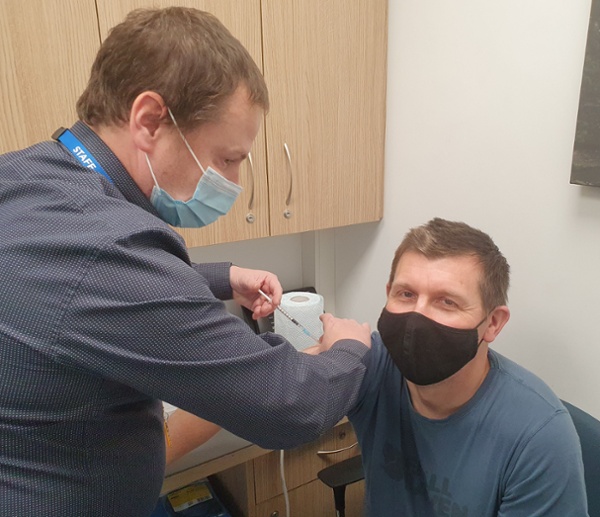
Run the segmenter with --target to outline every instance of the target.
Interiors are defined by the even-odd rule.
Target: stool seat
[[[327,467],[318,472],[317,477],[328,486],[333,489],[340,486],[344,486],[358,481],[364,478],[364,474],[361,455],[358,455]]]
[[[327,467],[317,473],[318,478],[325,484],[333,489],[336,513],[338,517],[345,517],[345,494],[346,486],[353,483],[364,479],[364,474],[362,462],[362,456],[358,455]]]

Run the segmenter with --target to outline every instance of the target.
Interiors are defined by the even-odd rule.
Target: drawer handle
[[[323,456],[340,453],[351,449],[358,445],[358,442],[356,442],[351,445],[346,447],[335,450],[318,450],[316,455]]]

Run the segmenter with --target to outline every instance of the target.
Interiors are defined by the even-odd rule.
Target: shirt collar
[[[101,165],[105,171],[113,181],[115,186],[128,201],[142,208],[148,212],[158,217],[160,217],[150,201],[139,188],[123,165],[110,149],[104,142],[91,128],[81,121],[78,121],[69,129],[81,142]]]

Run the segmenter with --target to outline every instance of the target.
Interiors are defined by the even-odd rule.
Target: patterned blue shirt
[[[341,341],[320,357],[299,353],[278,334],[254,335],[246,324],[226,311],[222,300],[230,298],[229,263],[193,265],[181,237],[158,218],[151,204],[104,142],[86,125],[78,121],[71,130],[107,172],[113,183],[80,163],[58,142],[51,141],[0,156],[0,423],[0,515],[142,517],[151,513],[158,496],[164,472],[164,444],[161,399],[212,421],[265,448],[288,448],[314,439],[341,419],[355,400],[363,377],[366,347],[354,341]]]

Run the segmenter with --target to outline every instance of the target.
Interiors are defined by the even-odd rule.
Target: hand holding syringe
[[[308,329],[301,324],[286,311],[279,306],[275,309],[279,311],[305,334],[315,341],[316,343],[320,343],[319,339],[310,333]],[[257,291],[268,301],[272,304],[273,302],[270,296],[269,296],[260,289]]]

